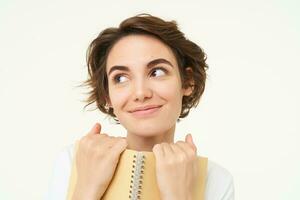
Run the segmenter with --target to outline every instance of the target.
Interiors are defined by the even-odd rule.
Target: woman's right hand
[[[101,132],[101,125],[98,123],[96,123],[89,133],[80,139],[78,144],[78,148],[76,156],[77,177],[78,177],[73,196],[73,200],[85,199],[94,200],[98,200],[102,197],[110,182],[114,174],[114,172],[118,163],[120,155],[127,147],[127,142],[125,138],[121,137],[113,137]]]

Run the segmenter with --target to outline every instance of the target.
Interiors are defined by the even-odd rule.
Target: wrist
[[[192,196],[188,195],[189,196],[180,196],[182,197],[178,196],[174,196],[166,197],[161,197],[161,200],[193,200]]]
[[[92,188],[93,187],[87,187],[79,185],[81,184],[76,184],[76,185],[72,198],[72,200],[98,200],[102,197],[103,193],[101,190],[97,190]]]

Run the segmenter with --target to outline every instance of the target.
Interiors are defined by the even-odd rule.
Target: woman
[[[177,120],[187,116],[191,108],[197,106],[201,96],[204,92],[207,66],[205,54],[199,46],[185,38],[183,33],[179,31],[175,21],[168,22],[156,17],[144,13],[124,20],[117,28],[109,28],[102,31],[89,47],[87,57],[88,69],[90,78],[84,83],[92,88],[90,95],[87,101],[89,105],[96,102],[98,109],[112,117],[127,129],[127,137],[113,137],[101,132],[101,125],[96,123],[89,133],[80,139],[78,151],[76,155],[78,175],[78,179],[72,200],[87,199],[100,199],[111,181],[121,153],[126,149],[132,149],[138,151],[153,151],[156,161],[157,183],[159,187],[160,195],[162,200],[191,199],[191,186],[195,183],[198,171],[196,166],[197,148],[194,143],[191,134],[186,135],[185,140],[174,142],[174,134]],[[206,200],[221,199],[234,199],[234,193],[232,176],[225,169],[210,161],[208,163],[205,196]],[[63,151],[57,162],[49,195],[53,199],[65,199],[71,165],[73,144]]]

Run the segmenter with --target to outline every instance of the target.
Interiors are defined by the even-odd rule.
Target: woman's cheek
[[[130,96],[130,92],[125,89],[116,89],[112,91],[111,90],[110,94],[112,105],[114,109],[114,110],[118,112],[118,111],[123,108],[126,103],[127,101],[128,103],[128,99]]]

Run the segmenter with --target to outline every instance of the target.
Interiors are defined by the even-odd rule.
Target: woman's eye
[[[126,77],[124,75],[120,74],[121,75],[116,75],[113,79],[115,83],[121,83],[125,81],[126,81]]]
[[[167,74],[167,70],[161,67],[157,67],[155,68],[151,71],[151,75],[156,76],[162,76],[166,74]],[[124,74],[118,74],[113,77],[113,82],[116,83],[116,84],[125,82],[127,78]]]
[[[160,76],[166,74],[166,70],[163,68],[158,67],[160,68],[155,68],[152,72],[152,74],[157,74],[154,76]]]

